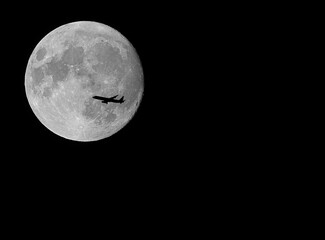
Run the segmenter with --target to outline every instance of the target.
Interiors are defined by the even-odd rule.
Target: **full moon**
[[[103,24],[95,22],[75,22],[58,27],[44,37],[37,45],[30,56],[26,70],[25,79],[25,89],[28,102],[37,118],[47,129],[64,138],[77,141],[94,141],[106,138],[116,133],[132,119],[140,104],[144,89],[142,68],[139,57],[131,43],[120,33],[116,30]],[[100,99],[107,99],[106,103]]]

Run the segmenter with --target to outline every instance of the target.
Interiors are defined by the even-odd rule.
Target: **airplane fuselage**
[[[124,96],[121,96],[123,97],[117,100],[116,98],[118,95],[111,97],[110,98],[98,96],[93,96],[94,99],[101,100],[103,104],[104,103],[106,103],[107,105],[108,102],[119,103],[121,104],[122,103],[125,101],[124,98]]]

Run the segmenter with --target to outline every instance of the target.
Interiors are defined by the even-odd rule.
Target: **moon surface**
[[[117,132],[131,120],[140,104],[144,89],[142,67],[138,56],[133,46],[122,34],[108,26],[95,22],[75,22],[58,27],[44,37],[34,49],[29,59],[25,76],[25,84],[26,96],[33,111],[42,124],[54,133],[64,138],[77,141],[96,141],[110,136]],[[105,103],[92,97],[96,96],[110,98],[117,95],[119,99],[124,96],[124,103],[109,102]]]

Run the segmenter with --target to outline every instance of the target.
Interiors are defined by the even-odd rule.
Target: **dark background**
[[[197,123],[203,110],[186,97],[186,94],[202,96],[206,85],[197,83],[203,79],[195,78],[196,64],[205,60],[195,57],[197,51],[205,51],[205,47],[201,44],[202,33],[196,29],[194,23],[198,20],[197,9],[189,10],[188,6],[162,5],[155,2],[132,6],[127,2],[121,2],[120,6],[113,6],[113,2],[78,2],[69,7],[67,1],[63,3],[55,2],[43,2],[39,4],[24,6],[19,3],[13,8],[6,6],[2,10],[7,12],[7,16],[2,15],[2,48],[3,72],[1,119],[2,133],[0,174],[2,185],[2,201],[10,216],[23,221],[25,225],[32,224],[31,218],[45,219],[49,217],[56,220],[60,214],[61,222],[70,214],[78,217],[88,215],[90,210],[101,215],[95,218],[104,223],[103,216],[113,216],[107,213],[108,208],[119,211],[119,219],[130,214],[134,216],[131,221],[137,224],[138,220],[144,217],[151,220],[163,213],[169,215],[177,208],[176,218],[193,214],[188,200],[194,196],[179,198],[183,194],[196,188],[203,189],[197,182],[200,169],[193,170],[202,160],[204,152],[196,156],[197,148],[196,142],[204,139],[195,139],[195,132],[201,131],[201,124]],[[102,23],[116,29],[128,39],[136,49],[142,63],[145,84],[143,98],[139,108],[133,119],[118,132],[108,138],[93,142],[79,142],[65,139],[48,130],[35,116],[27,100],[24,84],[27,62],[34,48],[45,35],[60,26],[74,21],[93,21]],[[150,215],[144,216],[142,209],[152,209]],[[187,85],[196,88],[196,92],[189,92]],[[39,216],[38,211],[44,215]]]
[[[186,6],[181,7],[175,6],[129,6],[103,7],[94,10],[83,8],[55,8],[44,11],[40,7],[22,13],[18,12],[16,21],[9,22],[4,26],[7,37],[3,39],[5,47],[4,51],[6,79],[2,97],[4,105],[3,118],[4,134],[6,138],[6,147],[13,156],[22,156],[41,160],[48,159],[76,161],[118,161],[122,159],[132,162],[141,160],[148,161],[153,161],[158,158],[170,159],[175,157],[185,143],[198,129],[190,123],[192,117],[187,111],[189,107],[184,97],[186,85],[194,86],[191,80],[193,69],[188,62],[195,53],[192,49],[199,43],[191,39],[198,37],[195,29],[196,15],[191,15]],[[82,143],[66,139],[55,134],[49,130],[37,119],[28,103],[24,85],[27,62],[34,48],[45,35],[60,26],[74,21],[93,21],[102,23],[116,29],[128,39],[136,49],[142,64],[144,76],[144,95],[138,111],[130,122],[113,136],[99,141]]]
[[[44,1],[41,7],[37,5],[24,7],[6,9],[11,18],[3,16],[2,36],[3,46],[2,52],[3,72],[1,119],[2,126],[1,161],[0,169],[5,189],[8,193],[8,202],[20,204],[19,198],[28,204],[27,195],[33,202],[34,196],[40,195],[58,202],[61,196],[65,196],[63,201],[70,201],[94,198],[101,206],[102,202],[116,201],[117,206],[131,201],[136,205],[143,197],[148,199],[141,204],[155,204],[155,199],[159,199],[168,205],[160,210],[166,210],[170,201],[164,192],[173,192],[175,197],[190,189],[201,187],[197,183],[201,171],[198,167],[204,159],[212,159],[205,150],[201,150],[199,145],[206,141],[213,143],[213,139],[197,138],[198,134],[211,118],[210,110],[204,111],[196,98],[205,97],[204,93],[211,85],[204,84],[205,78],[201,75],[208,70],[204,67],[197,67],[206,60],[197,56],[198,53],[207,51],[202,25],[198,24],[200,9],[174,5],[164,6],[158,5],[132,6],[123,2],[120,6],[89,4],[83,7],[54,4],[48,7]],[[102,23],[115,29],[125,36],[135,48],[142,63],[144,78],[144,94],[139,109],[129,123],[111,137],[93,142],[79,142],[66,139],[57,135],[46,128],[35,116],[27,100],[24,83],[28,60],[34,48],[45,35],[60,26],[74,21],[93,21]],[[210,116],[201,124],[202,115]],[[21,212],[30,209],[23,206]],[[43,204],[38,201],[30,204]],[[215,77],[209,77],[210,82]],[[184,204],[179,200],[179,205]]]
[[[3,208],[8,211],[11,218],[21,220],[27,227],[33,216],[42,220],[49,216],[54,219],[71,221],[72,217],[101,220],[116,209],[120,218],[131,215],[132,223],[142,223],[140,230],[155,229],[152,225],[159,226],[158,234],[169,229],[180,229],[182,236],[197,229],[198,221],[203,222],[205,229],[200,230],[200,237],[211,225],[211,218],[218,216],[227,226],[240,225],[250,218],[259,219],[271,216],[271,221],[289,213],[286,209],[290,210],[301,197],[301,187],[313,185],[308,183],[309,174],[306,168],[310,152],[302,164],[292,155],[301,151],[289,147],[290,139],[274,127],[273,112],[256,93],[265,97],[268,87],[274,85],[274,89],[282,89],[285,79],[281,73],[272,76],[280,59],[284,59],[283,67],[287,68],[288,62],[275,42],[281,47],[285,35],[275,35],[284,22],[280,19],[278,26],[274,26],[274,20],[279,19],[279,10],[300,14],[304,12],[269,4],[264,5],[230,2],[228,7],[208,6],[202,1],[191,6],[187,3],[158,3],[154,1],[145,4],[122,2],[117,7],[111,2],[99,2],[73,3],[73,4],[54,2],[31,3],[27,6],[14,2],[15,6],[2,5],[1,21],[2,62],[1,107],[1,180]],[[30,108],[24,90],[25,72],[28,59],[36,44],[49,32],[66,23],[84,20],[100,22],[118,30],[134,45],[141,59],[144,72],[145,90],[142,103],[135,117],[119,132],[104,140],[86,143],[67,140],[54,134],[39,122]],[[290,23],[282,29],[287,33],[297,19],[289,16]],[[293,199],[285,197],[295,188],[299,189]],[[274,27],[274,33],[263,20],[264,15]],[[278,98],[277,91],[272,92],[270,101]],[[319,182],[313,168],[310,173],[316,177],[310,179]],[[283,117],[282,113],[277,120],[282,125]],[[184,223],[188,226],[184,230],[179,226]],[[271,209],[275,213],[269,214],[267,209]],[[267,112],[264,117],[262,110]]]

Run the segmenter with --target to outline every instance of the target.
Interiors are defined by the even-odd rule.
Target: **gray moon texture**
[[[143,94],[144,86],[142,66],[138,55],[132,44],[118,31],[106,25],[97,22],[81,21],[60,26],[49,33],[37,44],[30,57],[27,66],[25,76],[25,90],[30,107],[39,121],[49,130],[63,138],[83,142],[100,140],[114,135],[133,118],[140,104]],[[118,95],[117,99],[124,98],[124,103],[111,102],[105,103],[92,97],[99,96],[109,98]]]

